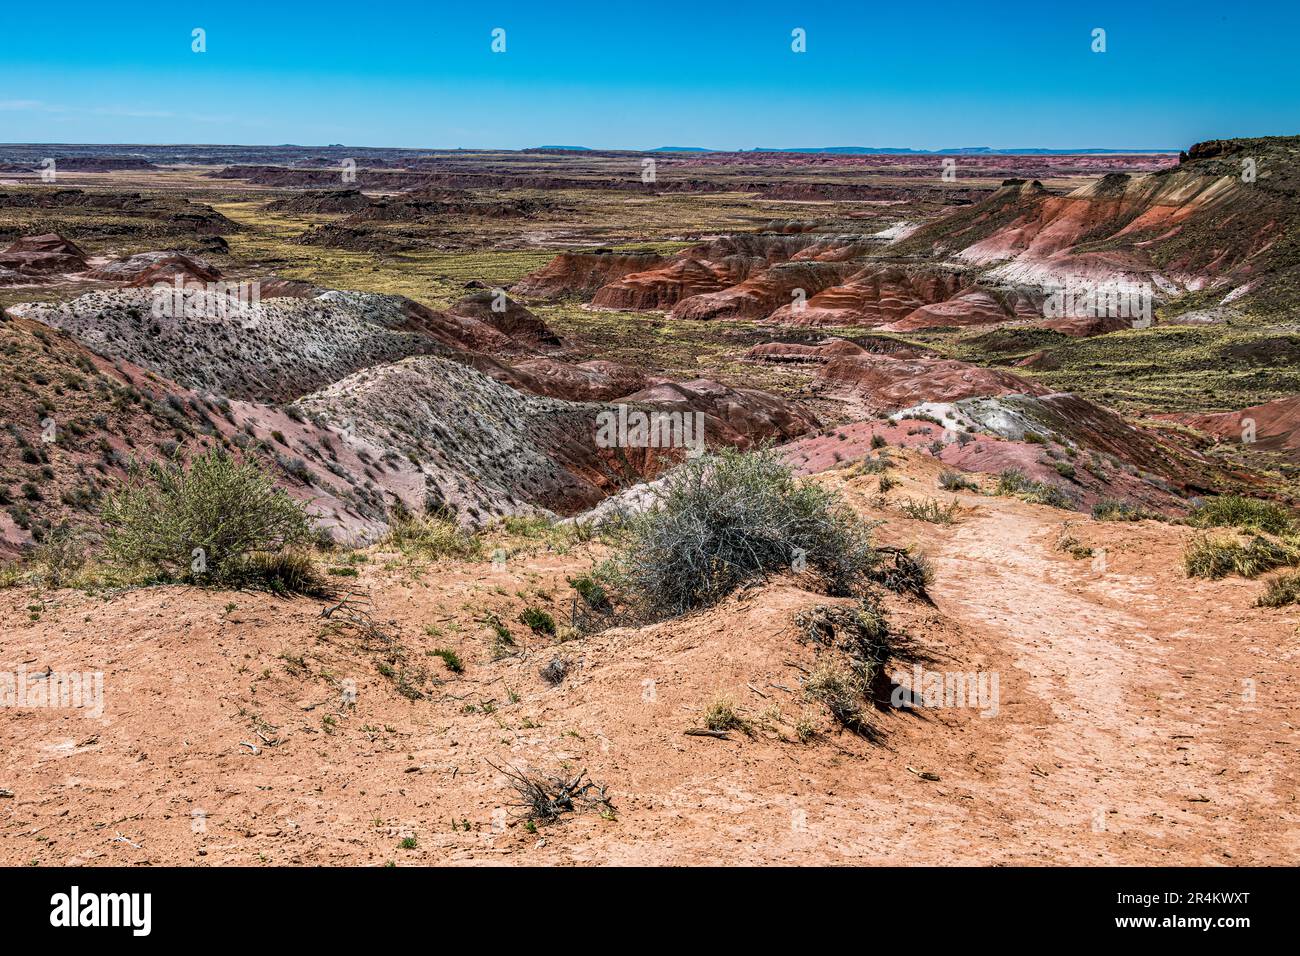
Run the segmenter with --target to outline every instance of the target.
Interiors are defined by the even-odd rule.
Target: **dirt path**
[[[1004,654],[1015,670],[1001,681],[1002,699],[1022,705],[1005,707],[991,740],[1000,761],[990,786],[1014,835],[1000,853],[1010,859],[1087,863],[1294,863],[1300,854],[1295,797],[1297,759],[1295,633],[1277,614],[1248,607],[1258,585],[1245,582],[1189,582],[1177,564],[1185,529],[1074,522],[1070,531],[1098,553],[1079,561],[1054,549],[1063,524],[1058,512],[1035,505],[984,507],[933,541],[937,602],[945,614]],[[1141,536],[1140,549],[1125,540]]]
[[[970,707],[878,712],[879,743],[844,732],[801,688],[817,657],[795,622],[801,612],[834,601],[789,575],[733,594],[719,607],[647,627],[613,629],[568,642],[526,633],[516,622],[525,604],[540,604],[563,620],[572,577],[600,557],[585,550],[523,552],[503,569],[447,560],[420,572],[373,553],[356,578],[406,657],[321,622],[319,602],[161,586],[100,598],[73,592],[0,591],[0,669],[104,672],[102,716],[38,707],[0,712],[0,824],[0,862],[15,864],[590,864],[1295,864],[1299,859],[1300,609],[1253,609],[1260,582],[1188,580],[1179,564],[1190,529],[1155,523],[1108,523],[1007,498],[962,495],[963,513],[951,526],[910,520],[898,512],[900,498],[934,496],[940,463],[924,455],[898,456],[901,484],[881,503],[875,479],[831,477],[880,527],[882,541],[917,544],[935,564],[934,606],[886,595],[890,627],[915,639],[935,670],[999,675],[997,714]],[[548,772],[584,770],[610,788],[617,814],[577,813],[537,830],[515,817],[502,766]],[[686,735],[720,694],[730,698],[752,728],[723,740]],[[432,668],[421,697],[399,694],[390,661]],[[1056,547],[1064,525],[1105,560],[1076,560]],[[513,626],[519,648],[500,654],[487,615]],[[538,671],[553,656],[569,661],[568,677],[554,687]],[[452,675],[430,654],[453,646],[466,668]],[[811,719],[818,733],[801,743],[796,727]]]

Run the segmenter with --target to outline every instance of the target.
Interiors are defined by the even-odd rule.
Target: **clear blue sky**
[[[654,4],[632,0],[598,3],[390,2],[226,2],[198,4],[11,0],[0,18],[0,142],[226,143],[516,148],[547,144],[626,148],[693,144],[725,149],[759,146],[909,146],[1176,147],[1214,137],[1300,133],[1300,2],[1230,3],[1217,0],[1007,3],[947,0]],[[807,30],[807,53],[791,53],[791,29]],[[191,29],[207,31],[207,53],[191,53]],[[1107,53],[1090,52],[1095,26],[1107,30]],[[506,29],[506,53],[490,52],[494,27]]]

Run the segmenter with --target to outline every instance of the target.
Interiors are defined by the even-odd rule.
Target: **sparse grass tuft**
[[[1054,507],[1068,510],[1074,507],[1072,500],[1060,487],[1030,479],[1020,469],[1010,468],[1000,472],[995,494],[1017,496],[1028,502],[1048,505]]]
[[[951,501],[946,507],[941,505],[936,499],[926,499],[919,502],[909,498],[899,504],[899,509],[902,513],[911,518],[937,524],[948,525],[953,524],[959,511],[959,503],[955,500]]]
[[[380,543],[408,555],[430,559],[449,558],[472,560],[481,556],[483,548],[480,538],[464,531],[452,521],[432,516],[419,517],[404,511],[398,511],[390,517],[389,531]]]
[[[824,703],[837,721],[852,732],[869,736],[873,735],[863,707],[869,691],[869,674],[860,672],[843,665],[824,660],[815,667],[805,681],[804,690],[808,699]]]
[[[866,524],[833,493],[812,482],[795,479],[788,466],[770,451],[743,454],[730,452],[688,460],[668,476],[657,507],[631,521],[627,540],[614,565],[622,592],[637,613],[648,618],[667,617],[715,604],[742,584],[791,566],[798,556],[821,577],[832,594],[850,594],[860,587],[877,560]]]
[[[552,615],[542,609],[529,606],[519,616],[519,621],[536,633],[551,636],[556,636],[556,625]]]
[[[1300,573],[1285,573],[1277,576],[1269,580],[1265,591],[1256,602],[1256,607],[1280,607],[1300,603]]]
[[[1206,500],[1188,516],[1188,522],[1197,527],[1231,527],[1245,531],[1260,532],[1276,535],[1290,535],[1296,531],[1294,516],[1285,508],[1273,502],[1236,495],[1223,495]]]
[[[436,648],[430,652],[431,656],[439,657],[451,672],[457,674],[463,673],[465,668],[462,660],[459,655],[455,650],[444,648]]]
[[[939,477],[939,486],[945,490],[954,491],[978,491],[979,484],[960,472],[952,470],[944,470]]]
[[[748,723],[738,712],[731,698],[726,696],[719,696],[712,701],[704,715],[704,726],[715,732],[725,732],[731,730],[747,731]]]
[[[1218,579],[1233,574],[1252,579],[1275,568],[1300,565],[1300,549],[1290,544],[1255,535],[1245,544],[1238,537],[1220,536],[1200,536],[1189,545],[1183,557],[1187,576]]]
[[[1110,498],[1105,498],[1098,501],[1093,507],[1091,513],[1094,520],[1107,521],[1113,521],[1166,520],[1165,516],[1157,512],[1146,509],[1139,505],[1128,501]]]

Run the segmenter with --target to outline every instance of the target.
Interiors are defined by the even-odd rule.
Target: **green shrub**
[[[39,576],[47,586],[57,588],[69,583],[86,564],[86,551],[83,535],[65,522],[53,529],[33,551],[32,562],[39,570]]]
[[[795,480],[788,465],[769,450],[745,454],[730,452],[690,459],[667,476],[656,507],[630,521],[625,545],[615,559],[622,591],[635,612],[651,618],[672,616],[715,603],[746,582],[789,567],[798,559],[821,575],[831,593],[850,594],[859,587],[877,560],[866,525],[831,492],[809,481]]]
[[[432,656],[441,658],[450,671],[457,674],[463,673],[464,669],[464,664],[458,653],[454,650],[445,648],[437,648],[430,652]]]
[[[268,581],[291,582],[305,571],[299,559],[285,559],[281,565],[269,557],[311,542],[311,522],[303,506],[274,485],[272,478],[253,463],[240,463],[222,449],[214,449],[185,463],[155,463],[133,469],[127,480],[107,495],[103,509],[106,549],[112,560],[125,567],[139,569],[158,579],[220,584],[266,575]]]
[[[1262,532],[1275,535],[1288,535],[1295,532],[1296,526],[1292,514],[1285,508],[1273,502],[1236,495],[1226,495],[1207,499],[1188,516],[1188,523],[1198,527],[1232,527],[1247,531]]]
[[[1091,515],[1095,520],[1112,521],[1166,520],[1164,514],[1146,509],[1139,505],[1127,501],[1110,498],[1102,498],[1094,505],[1091,511]]]
[[[604,587],[598,579],[596,574],[584,574],[574,578],[568,578],[568,582],[579,595],[587,606],[594,611],[602,613],[609,613],[612,609],[611,603]]]
[[[443,558],[474,559],[481,556],[483,548],[481,539],[464,531],[451,520],[432,516],[417,517],[402,509],[397,509],[390,515],[388,532],[380,543],[409,555],[413,554],[429,558]]]
[[[898,506],[901,512],[911,518],[932,523],[948,525],[953,523],[960,507],[955,499],[945,507],[934,499],[928,499],[918,502],[908,498]]]
[[[1028,502],[1044,504],[1063,509],[1073,509],[1073,502],[1063,489],[1056,486],[1030,479],[1020,469],[1010,468],[1000,472],[996,492],[1000,495],[1012,495],[1020,497]]]
[[[963,473],[952,470],[943,470],[939,477],[939,484],[942,489],[953,491],[978,491],[979,487],[978,483],[969,478]]]
[[[873,434],[870,441],[870,447],[877,450],[888,446],[889,442],[882,434]]]
[[[1286,573],[1273,578],[1268,582],[1265,592],[1256,602],[1256,606],[1263,607],[1279,607],[1300,603],[1300,573]]]
[[[1190,544],[1184,554],[1184,564],[1188,576],[1218,579],[1233,573],[1249,579],[1277,568],[1300,564],[1300,549],[1286,543],[1254,535],[1246,544],[1236,537],[1220,537],[1200,536]]]
[[[225,582],[236,586],[270,591],[277,594],[298,594],[325,598],[333,592],[321,577],[311,556],[303,551],[295,549],[276,552],[255,552],[234,562],[227,568],[224,578]]]
[[[552,636],[556,635],[556,626],[553,617],[547,612],[535,607],[527,607],[519,616],[519,621],[536,633]]]

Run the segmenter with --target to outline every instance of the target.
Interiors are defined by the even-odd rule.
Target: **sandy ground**
[[[321,602],[161,587],[101,598],[73,592],[0,591],[0,671],[103,670],[104,715],[37,708],[0,711],[1,861],[8,864],[723,864],[1293,864],[1299,861],[1297,651],[1300,611],[1251,608],[1261,583],[1189,581],[1179,563],[1189,529],[1152,523],[1110,524],[1023,502],[964,493],[958,522],[944,527],[902,518],[894,505],[905,497],[935,496],[939,463],[911,452],[886,503],[875,499],[875,477],[823,476],[883,524],[882,540],[918,545],[934,562],[936,606],[890,597],[890,622],[930,658],[929,670],[997,673],[1000,685],[996,716],[968,707],[882,712],[879,744],[840,731],[799,690],[815,651],[799,641],[794,614],[829,601],[786,576],[737,594],[717,609],[648,628],[619,629],[559,645],[512,622],[528,602],[562,613],[572,593],[564,579],[588,567],[595,553],[537,550],[512,556],[503,567],[450,563],[419,572],[390,568],[375,554],[356,583],[371,594],[376,621],[442,682],[410,701],[377,669],[392,649],[320,620]],[[615,813],[585,811],[534,831],[514,815],[506,780],[491,766],[581,771],[607,786]],[[725,740],[684,735],[718,694],[730,696],[754,728]],[[509,623],[521,646],[517,655],[493,661],[484,612]],[[1105,557],[1077,560],[1055,548],[1067,520],[1070,533]],[[573,663],[560,688],[543,682],[537,668],[559,654]],[[425,651],[454,646],[467,663],[458,677]],[[823,733],[800,744],[793,724],[805,712]]]

